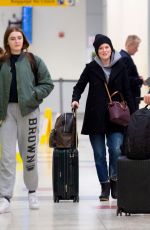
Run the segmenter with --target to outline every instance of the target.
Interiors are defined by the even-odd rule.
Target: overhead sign
[[[77,0],[0,0],[0,6],[71,6],[75,5],[75,1]]]

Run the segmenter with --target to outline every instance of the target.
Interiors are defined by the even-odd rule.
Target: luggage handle
[[[137,100],[144,100],[144,97],[136,97]]]
[[[144,97],[136,97],[137,100],[144,100]],[[148,104],[143,108],[148,108],[150,105]]]
[[[75,147],[76,149],[78,145],[78,141],[77,128],[77,108],[72,108],[72,112],[74,116],[76,122],[74,123],[76,124],[75,129]]]
[[[77,108],[72,108],[72,112],[74,115],[75,118],[77,114]]]

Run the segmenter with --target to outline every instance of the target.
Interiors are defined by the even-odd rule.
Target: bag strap
[[[26,52],[26,55],[30,63],[32,71],[34,75],[35,79],[35,84],[37,87],[38,83],[38,69],[36,61],[34,56],[33,53],[29,52]]]
[[[116,94],[118,93],[120,95],[122,102],[125,102],[124,98],[122,94],[123,93],[118,92],[120,91],[115,91],[111,96],[111,98]]]
[[[112,101],[111,97],[107,84],[104,82],[105,87],[110,101],[111,104],[112,102]]]
[[[125,104],[125,101],[123,95],[118,91],[116,91],[110,95],[110,93],[108,87],[106,83],[104,83],[105,85],[106,90],[111,104],[112,102],[112,98],[115,94],[119,94],[121,98],[121,99]]]

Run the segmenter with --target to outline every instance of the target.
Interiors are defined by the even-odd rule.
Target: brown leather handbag
[[[124,99],[122,94],[118,91],[115,91],[111,96],[107,85],[105,82],[105,87],[109,98],[108,109],[109,113],[110,121],[119,125],[126,126],[127,126],[130,120],[130,111],[125,100]],[[121,98],[121,102],[117,101],[113,101],[112,98],[112,97],[117,94],[119,94],[120,98]]]

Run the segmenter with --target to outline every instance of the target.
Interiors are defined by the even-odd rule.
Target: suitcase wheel
[[[59,203],[59,197],[55,197],[54,195],[54,201],[55,203]]]
[[[73,202],[79,202],[79,196],[75,196],[73,200]]]
[[[131,216],[131,214],[124,211],[122,210],[124,209],[118,208],[117,209],[116,215],[118,216],[118,215],[122,216],[122,212],[126,213],[125,214],[125,216]]]
[[[131,214],[129,213],[125,213],[125,216],[131,216]]]
[[[116,215],[118,216],[118,215],[122,216],[122,209],[117,207]]]

